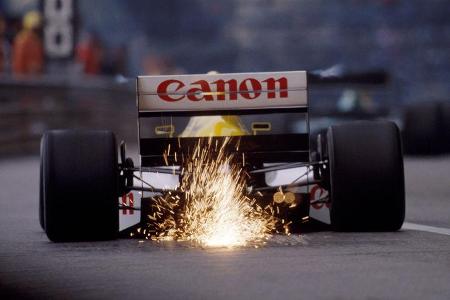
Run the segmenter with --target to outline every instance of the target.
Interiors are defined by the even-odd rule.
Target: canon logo
[[[262,92],[266,92],[269,99],[278,98],[288,98],[288,81],[286,77],[282,77],[278,79],[270,78],[260,81],[253,78],[247,78],[239,82],[235,79],[225,80],[221,79],[211,82],[204,80],[199,80],[189,84],[190,87],[184,94],[179,91],[187,85],[183,82],[176,79],[165,80],[158,85],[157,90],[158,96],[163,100],[169,102],[173,102],[182,100],[186,98],[192,101],[202,101],[200,100],[210,101],[237,100],[239,95],[245,99],[252,100],[258,98]]]

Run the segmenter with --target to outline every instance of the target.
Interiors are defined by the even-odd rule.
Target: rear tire
[[[102,240],[113,239],[118,235],[118,200],[117,196],[118,180],[117,153],[115,137],[112,132],[105,131],[56,130],[45,133],[42,139],[41,157],[42,165],[41,182],[42,190],[43,220],[45,231],[49,239],[56,242],[67,241]]]
[[[40,168],[39,191],[39,220],[41,228],[45,231],[44,211],[44,207],[43,200],[44,202],[43,195],[43,169],[42,156],[41,154],[40,163]],[[42,137],[41,141],[40,150],[42,154],[43,152],[43,139]]]
[[[401,146],[400,134],[397,126],[391,122],[374,122],[365,121],[350,123],[336,126],[332,126],[328,129],[327,138],[330,173],[330,187],[331,205],[330,214],[332,227],[339,231],[394,231],[400,229],[403,223],[405,214],[405,199],[403,161]]]

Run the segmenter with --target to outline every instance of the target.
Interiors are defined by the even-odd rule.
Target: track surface
[[[247,248],[234,250],[190,248],[183,244],[146,242],[140,243],[136,240],[120,240],[108,242],[55,244],[48,241],[38,224],[38,158],[32,157],[0,160],[0,299],[14,297],[72,299],[96,298],[205,299],[283,299],[319,298],[358,299],[362,298],[381,299],[389,298],[412,299],[450,299],[450,235],[404,229],[394,233],[345,233],[323,232],[305,234],[297,239],[278,236],[270,245],[259,249]],[[450,229],[450,157],[406,159],[407,211],[407,222]]]

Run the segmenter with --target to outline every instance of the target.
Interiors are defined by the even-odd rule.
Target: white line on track
[[[428,232],[446,235],[449,235],[450,237],[450,229],[446,228],[430,226],[412,223],[406,222],[404,222],[402,228],[403,229],[414,230]]]

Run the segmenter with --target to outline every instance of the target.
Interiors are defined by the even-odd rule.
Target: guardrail
[[[62,76],[46,76],[34,78],[16,78],[0,76],[0,157],[12,155],[38,154],[40,137],[45,130],[51,129],[74,128],[97,128],[113,130],[117,135],[119,139],[124,139],[130,142],[137,141],[135,95],[135,80],[120,84],[112,78],[93,77],[73,78]]]

